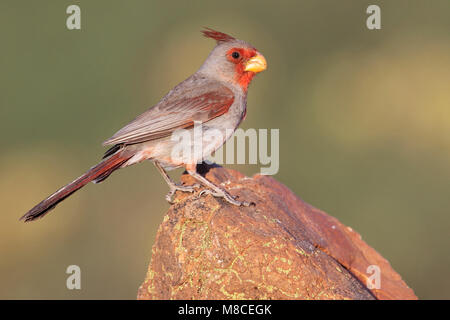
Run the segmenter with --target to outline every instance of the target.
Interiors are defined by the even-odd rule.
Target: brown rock
[[[334,218],[302,201],[285,186],[270,177],[257,175],[250,179],[235,171],[218,167],[209,170],[206,177],[217,184],[222,183],[232,194],[246,200],[255,202],[257,206],[245,207],[236,207],[210,195],[199,197],[198,192],[193,195],[178,192],[175,200],[159,228],[152,252],[152,259],[144,282],[139,289],[138,299],[418,299],[383,257],[365,243],[357,233]],[[366,282],[368,277],[367,268],[371,265],[379,266],[381,273],[381,289],[367,289]],[[182,180],[186,183],[194,183],[191,177],[183,175]]]

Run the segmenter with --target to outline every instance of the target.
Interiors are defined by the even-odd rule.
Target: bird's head
[[[239,85],[245,91],[256,73],[263,71],[268,67],[264,56],[260,53],[251,45],[244,41],[236,39],[229,35],[208,28],[202,31],[205,37],[211,38],[216,40],[217,44],[199,70],[201,72],[228,82]]]

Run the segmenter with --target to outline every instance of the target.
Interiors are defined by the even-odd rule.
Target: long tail
[[[30,210],[23,216],[19,219],[26,222],[41,218],[54,208],[60,202],[68,197],[91,181],[100,182],[107,178],[111,173],[117,169],[131,157],[122,155],[122,152],[117,152],[90,169],[90,170],[69,184],[61,188],[38,204]]]

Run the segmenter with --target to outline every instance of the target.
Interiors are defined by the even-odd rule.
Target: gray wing
[[[189,128],[193,126],[195,121],[206,122],[227,112],[234,100],[234,94],[230,89],[218,81],[210,80],[205,78],[191,77],[178,85],[171,91],[156,105],[143,113],[103,143],[102,145],[133,144],[161,138],[168,136],[175,130],[182,128]]]

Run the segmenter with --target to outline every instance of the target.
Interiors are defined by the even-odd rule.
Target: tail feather
[[[61,188],[38,204],[30,210],[23,216],[19,219],[26,222],[41,218],[54,208],[57,204],[65,199],[84,186],[91,181],[98,179],[97,182],[104,180],[108,176],[115,170],[121,167],[122,164],[126,162],[129,158],[124,156],[120,153],[116,153],[109,157],[90,169],[90,170],[69,184]]]

